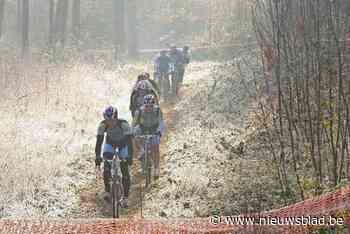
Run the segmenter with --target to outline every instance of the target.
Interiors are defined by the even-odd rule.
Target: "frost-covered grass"
[[[101,119],[101,112],[106,105],[113,104],[118,106],[122,117],[129,119],[128,109],[130,90],[137,74],[145,69],[145,64],[116,66],[107,69],[104,65],[88,65],[77,62],[72,64],[53,65],[45,64],[7,64],[1,67],[1,94],[0,114],[1,118],[0,130],[0,217],[67,217],[73,209],[77,209],[79,201],[78,189],[83,184],[91,182],[94,178],[94,147],[97,124]]]
[[[190,66],[190,75],[185,78],[185,84],[187,91],[180,102],[176,104],[177,113],[176,117],[175,132],[170,133],[164,160],[163,174],[157,186],[146,197],[144,214],[148,217],[203,217],[219,210],[223,214],[237,214],[249,210],[268,209],[270,204],[266,204],[268,193],[264,192],[266,188],[272,189],[275,183],[270,172],[265,169],[263,156],[264,151],[254,152],[251,147],[254,143],[249,142],[254,129],[249,126],[249,114],[251,107],[251,101],[244,85],[249,84],[249,80],[242,82],[235,67],[227,65],[207,62]],[[240,153],[240,143],[245,144],[244,154]]]

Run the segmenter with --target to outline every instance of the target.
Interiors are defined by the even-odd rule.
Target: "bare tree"
[[[79,39],[80,35],[80,0],[75,0],[73,1],[72,14],[72,31],[75,38],[75,39]]]
[[[22,16],[22,0],[17,0],[17,32],[19,36],[18,38],[20,38],[20,36],[22,32],[22,23],[23,25]]]
[[[128,1],[127,2],[127,24],[128,52],[130,57],[134,58],[138,56],[138,42],[137,23],[137,5],[135,0],[130,0]]]
[[[57,6],[56,10],[55,25],[55,44],[60,41],[60,45],[64,48],[66,36],[66,30],[68,11],[68,0],[59,0]]]
[[[22,26],[22,57],[27,55],[29,47],[29,0],[22,0],[23,7]]]
[[[279,161],[280,167],[284,173],[293,172],[299,188],[300,196],[303,197],[304,191],[302,184],[310,183],[316,193],[322,192],[323,188],[331,185],[336,186],[345,178],[349,178],[348,161],[350,157],[348,148],[350,139],[349,130],[349,120],[350,80],[345,68],[350,67],[346,47],[346,37],[350,25],[349,2],[345,1],[310,1],[298,0],[294,1],[282,0],[274,0],[266,1],[258,0],[255,9],[255,17],[256,31],[263,49],[269,47],[274,58],[271,68],[273,72],[269,73],[269,78],[274,81],[273,85],[278,90],[275,94],[267,94],[271,96],[270,100],[278,100],[278,103],[271,103],[273,115],[278,117],[274,122],[274,127],[279,145],[278,151],[284,156]],[[285,161],[291,161],[290,167]]]
[[[4,17],[5,5],[5,0],[0,0],[0,38],[1,38],[3,31],[3,21]]]
[[[54,42],[55,32],[55,22],[54,18],[55,12],[55,2],[54,0],[50,0],[49,3],[49,47],[52,48]]]
[[[115,60],[117,60],[120,55],[121,52],[122,54],[125,50],[125,1],[123,0],[115,0],[114,2],[113,0],[114,8],[114,35],[115,55]]]

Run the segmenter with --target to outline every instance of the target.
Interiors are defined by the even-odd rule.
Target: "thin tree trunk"
[[[29,46],[29,0],[23,0],[23,11],[22,34],[22,57],[26,56],[28,52]]]
[[[80,0],[74,0],[73,4],[72,13],[72,31],[74,36],[76,40],[79,40],[80,36]]]
[[[66,33],[67,23],[68,11],[69,3],[68,5],[68,0],[60,0],[64,3],[62,3],[62,8],[61,25],[61,36],[60,40],[62,48],[65,46],[66,40]]]
[[[123,0],[116,0],[113,2],[114,12],[114,34],[115,54],[115,60],[119,60],[120,53],[123,53],[125,50],[125,1]]]
[[[3,23],[5,8],[5,0],[0,0],[0,39],[3,33]]]
[[[53,46],[55,35],[55,22],[54,18],[55,14],[55,2],[54,0],[50,0],[49,5],[49,47],[52,48]]]
[[[22,0],[17,0],[17,29],[18,41],[17,41],[20,48],[22,45],[22,30],[23,32],[22,27],[23,22],[22,19]]]
[[[55,44],[56,44],[58,40],[63,48],[65,44],[66,25],[68,12],[68,0],[59,0],[57,6],[56,10],[55,23],[55,38],[54,40]]]
[[[133,58],[137,58],[138,56],[138,42],[137,23],[137,8],[136,1],[134,0],[129,0],[127,3],[127,11],[128,33],[128,52],[130,57]]]

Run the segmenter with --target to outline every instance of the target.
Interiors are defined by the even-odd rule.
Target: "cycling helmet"
[[[145,102],[142,102],[146,105],[155,105],[156,103],[155,96],[150,94],[148,95],[146,95],[143,100]]]
[[[146,90],[146,91],[151,89],[148,82],[146,80],[142,80],[138,82],[137,85],[136,89],[139,90]]]
[[[147,72],[145,72],[143,73],[145,78],[148,79],[150,79],[150,74]]]
[[[184,46],[183,49],[183,51],[188,51],[189,50],[189,46]]]
[[[117,119],[118,117],[118,112],[117,108],[113,107],[114,106],[110,106],[106,108],[103,113],[103,116],[105,120]]]
[[[137,80],[139,81],[144,80],[148,79],[147,78],[144,73],[140,73],[142,74],[138,75]]]

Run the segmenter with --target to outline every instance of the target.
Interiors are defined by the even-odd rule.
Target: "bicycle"
[[[158,135],[140,135],[135,137],[144,140],[143,148],[143,152],[144,154],[141,158],[141,163],[142,173],[145,177],[146,183],[145,187],[147,188],[151,182],[152,169],[153,165],[153,160],[151,156],[150,158],[151,152],[151,147],[152,140]]]
[[[122,176],[121,175],[120,162],[122,161],[119,157],[119,151],[117,148],[114,155],[112,159],[106,159],[107,163],[109,163],[110,164],[111,172],[110,189],[112,202],[112,214],[113,218],[119,218],[120,214],[121,205],[123,194],[123,186],[121,180]]]
[[[169,80],[169,76],[168,72],[157,72],[156,74],[158,82],[158,86],[160,89],[160,95],[166,100],[169,94],[170,84]]]
[[[177,96],[178,94],[179,87],[182,82],[181,79],[180,74],[180,70],[183,69],[183,64],[181,63],[171,63],[170,66],[169,74],[171,75],[171,92],[173,96]]]

